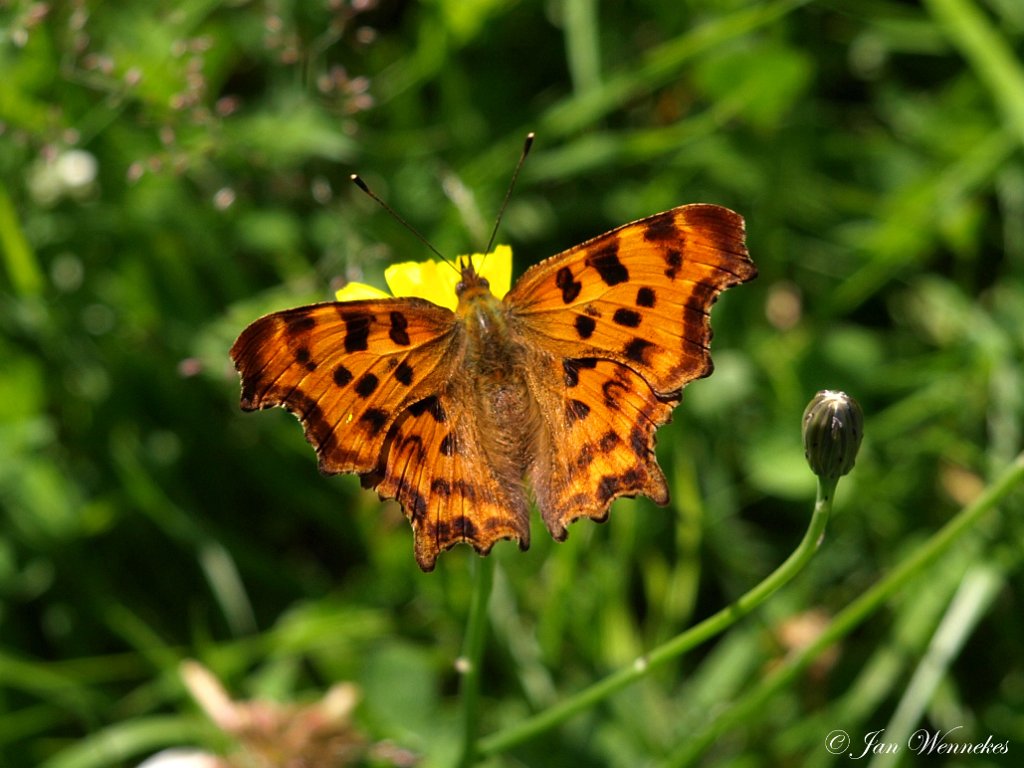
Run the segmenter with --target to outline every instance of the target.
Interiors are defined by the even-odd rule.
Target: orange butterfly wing
[[[461,542],[469,543],[480,553],[486,555],[500,538],[517,539],[522,550],[528,548],[530,535],[527,497],[520,478],[503,477],[485,450],[486,442],[475,414],[470,410],[472,381],[456,375],[442,392],[419,402],[405,412],[390,431],[376,472],[363,478],[365,486],[375,486],[380,496],[398,499],[415,530],[415,556],[422,570],[433,571],[438,554]]]
[[[241,409],[251,411],[280,405],[298,416],[307,438],[318,453],[320,470],[326,473],[373,471],[391,425],[402,410],[437,391],[450,374],[452,360],[445,354],[455,333],[454,314],[425,300],[410,298],[322,303],[269,314],[248,325],[229,352],[242,378]]]
[[[516,538],[524,549],[530,540],[526,494],[490,467],[477,424],[465,404],[473,401],[464,390],[463,333],[452,312],[425,300],[410,298],[316,304],[274,313],[258,319],[244,330],[229,352],[242,376],[241,408],[251,410],[282,406],[297,416],[318,455],[320,470],[329,474],[347,472],[360,473],[364,486],[376,488],[381,497],[397,499],[414,528],[416,559],[423,570],[432,570],[438,553],[464,540],[485,553],[501,538]]]
[[[654,432],[668,420],[686,382],[711,374],[709,311],[721,291],[757,276],[746,249],[743,218],[728,209],[712,205],[687,205],[625,225],[531,267],[506,296],[512,335],[531,353],[526,382],[544,417],[546,433],[530,475],[541,513],[554,538],[564,539],[566,523],[583,516],[604,520],[612,500],[620,496],[643,494],[662,504],[668,501],[667,485],[654,457]]]

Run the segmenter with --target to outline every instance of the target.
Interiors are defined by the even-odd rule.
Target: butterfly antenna
[[[498,213],[491,235],[484,253],[490,253],[496,237],[499,226],[512,193],[517,181],[521,169],[532,146],[535,136],[534,132],[529,132],[526,137],[521,155],[517,163],[504,199]]]
[[[408,230],[426,246],[431,251],[440,259],[445,263],[455,268],[451,261],[444,256],[415,228],[404,219],[388,204],[371,190],[361,177],[354,173],[350,175],[351,181],[372,199],[388,212],[391,216]]]

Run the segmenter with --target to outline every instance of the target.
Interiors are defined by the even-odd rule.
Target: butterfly
[[[413,527],[415,557],[422,571],[433,570],[439,553],[463,541],[485,556],[500,539],[514,539],[524,551],[529,545],[530,496],[552,537],[564,541],[569,523],[584,517],[605,521],[614,498],[643,494],[662,506],[669,502],[668,487],[654,454],[655,430],[668,421],[686,383],[711,374],[709,311],[721,291],[757,276],[746,249],[744,220],[737,213],[716,205],[690,204],[626,224],[530,267],[503,297],[495,296],[473,258],[459,257],[455,310],[415,297],[326,302],[278,312],[257,319],[243,331],[229,352],[241,377],[241,408],[246,411],[281,406],[297,415],[325,473],[355,473],[382,497],[396,499]]]

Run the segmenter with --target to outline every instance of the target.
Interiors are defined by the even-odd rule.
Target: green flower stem
[[[482,757],[494,755],[533,738],[582,712],[650,673],[655,669],[720,633],[754,610],[804,568],[820,545],[829,519],[837,479],[819,480],[817,500],[808,529],[795,551],[774,572],[732,604],[636,660],[633,664],[610,675],[559,703],[523,721],[480,740],[475,752]]]
[[[494,572],[494,557],[482,557],[475,561],[475,582],[468,620],[463,653],[457,664],[462,676],[460,696],[463,713],[463,748],[459,765],[466,768],[477,760],[477,732],[479,719],[481,668],[487,628],[487,608],[492,589]]]
[[[861,624],[891,597],[938,560],[959,538],[1024,481],[1024,453],[1021,453],[983,493],[935,534],[911,556],[899,564],[884,578],[839,613],[821,635],[811,644],[801,651],[784,660],[747,695],[725,710],[706,729],[689,740],[680,752],[666,762],[665,766],[686,766],[692,764],[725,733],[748,720],[752,714],[762,709],[774,695],[792,683],[825,650]]]

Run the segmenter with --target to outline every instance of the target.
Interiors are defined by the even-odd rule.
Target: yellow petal
[[[459,279],[459,274],[450,265],[432,260],[420,262],[405,262],[391,265],[385,269],[385,280],[395,296],[411,296],[423,298],[441,306],[454,310],[457,305],[457,298],[455,294],[455,286]]]
[[[367,284],[355,282],[350,282],[336,292],[335,296],[337,301],[351,301],[367,299],[391,298],[387,293],[373,286]]]
[[[480,254],[473,254],[471,258],[474,267],[479,274],[488,280],[492,292],[499,300],[507,293],[511,286],[512,262],[512,251],[509,245],[497,245],[493,251],[485,256]]]
[[[402,262],[385,268],[384,278],[395,297],[418,297],[455,311],[458,301],[455,288],[462,276],[451,264],[430,260],[419,262]],[[490,254],[474,254],[470,255],[475,270],[489,281],[492,293],[500,300],[508,291],[511,284],[512,260],[511,247],[499,244]],[[339,301],[387,297],[387,294],[371,286],[359,283],[350,283],[335,294]]]

